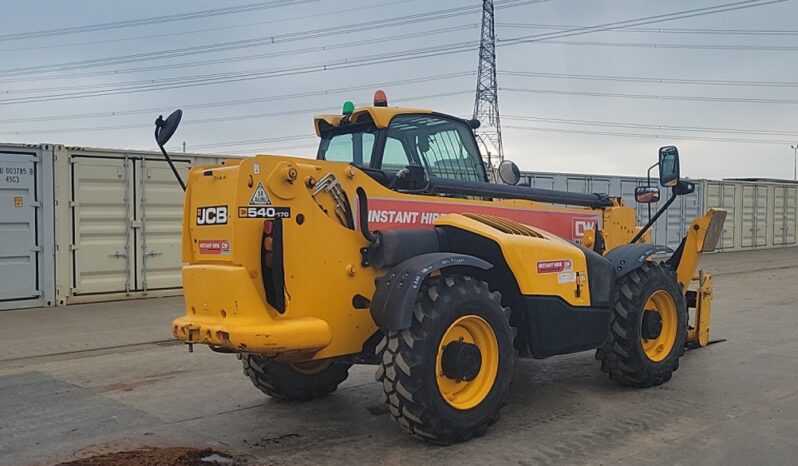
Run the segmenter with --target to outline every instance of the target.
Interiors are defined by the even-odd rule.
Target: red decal
[[[230,244],[228,240],[199,240],[198,243],[199,250],[201,254],[214,255],[230,255]]]
[[[573,237],[579,239],[583,238],[586,231],[592,230],[596,229],[597,221],[595,217],[573,217]]]
[[[543,261],[537,262],[537,274],[543,274],[553,273],[570,272],[572,269],[572,261],[568,259],[562,260],[555,260]]]
[[[431,228],[438,217],[452,213],[469,213],[493,215],[508,218],[517,222],[542,229],[565,239],[579,241],[584,237],[584,231],[597,227],[601,215],[582,212],[574,212],[551,210],[537,210],[511,207],[478,205],[429,201],[371,198],[369,202],[369,225],[372,230],[408,229]]]

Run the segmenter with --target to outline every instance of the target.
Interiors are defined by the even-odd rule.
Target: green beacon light
[[[346,101],[343,105],[343,112],[342,110],[343,115],[352,115],[355,109],[355,104],[351,101]]]

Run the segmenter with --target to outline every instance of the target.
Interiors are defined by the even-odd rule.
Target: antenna
[[[504,160],[498,102],[496,60],[495,45],[494,9],[493,0],[483,0],[483,8],[476,93],[473,117],[481,122],[480,126],[475,132],[477,139],[482,146],[484,154],[491,154],[487,163],[500,163]]]

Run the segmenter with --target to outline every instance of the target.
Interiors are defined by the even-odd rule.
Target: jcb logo
[[[585,232],[596,228],[596,220],[592,218],[573,218],[573,235],[574,239],[579,239],[584,238]]]
[[[227,206],[212,206],[210,207],[199,207],[197,210],[197,216],[196,225],[222,225],[227,223],[228,215],[228,211]]]

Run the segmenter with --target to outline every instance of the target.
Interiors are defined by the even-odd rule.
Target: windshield
[[[482,166],[481,157],[469,127],[463,121],[432,115],[399,115],[394,118],[389,126],[383,159],[383,169],[394,171],[408,165],[407,161],[412,161],[423,166],[431,176],[460,180],[477,181],[485,181],[484,167]]]

